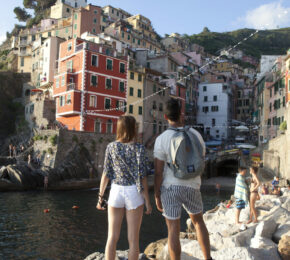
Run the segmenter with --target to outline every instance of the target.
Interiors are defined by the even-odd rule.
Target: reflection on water
[[[82,259],[91,253],[98,251],[104,251],[104,247],[107,233],[107,219],[106,212],[100,212],[95,209],[97,191],[88,191],[52,192],[24,192],[0,193],[0,203],[1,207],[0,216],[0,259]],[[149,243],[167,236],[166,226],[163,217],[155,209],[151,216],[145,216],[142,224],[140,242],[141,250],[144,250]],[[218,196],[213,192],[203,192],[204,209],[207,210],[213,207],[222,199],[229,198],[230,192],[223,192]],[[126,237],[126,224],[124,220],[120,239],[118,249],[123,250],[128,248]],[[182,215],[182,229],[185,230],[186,213]],[[81,207],[77,210],[72,209],[73,204]],[[43,213],[45,208],[50,208],[50,213]]]

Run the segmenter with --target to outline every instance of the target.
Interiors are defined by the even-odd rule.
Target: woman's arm
[[[104,174],[103,173],[101,180],[99,191],[98,203],[97,204],[96,208],[100,210],[104,210],[104,208],[102,208],[101,204],[103,200],[102,198],[104,194],[106,189],[109,182],[109,178]]]
[[[253,190],[255,190],[260,186],[260,182],[257,176],[254,175],[254,178],[257,184],[254,186]]]
[[[147,177],[143,177],[145,178],[142,178],[142,185],[144,190],[143,190],[142,194],[145,200],[146,211],[145,214],[150,214],[152,211],[152,207],[150,201],[148,187]]]

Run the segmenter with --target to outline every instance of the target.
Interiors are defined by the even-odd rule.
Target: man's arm
[[[155,157],[154,162],[155,173],[154,182],[155,199],[156,205],[158,210],[162,212],[163,210],[161,200],[160,194],[161,196],[161,192],[160,190],[163,178],[164,162],[165,161],[160,160],[156,158]]]

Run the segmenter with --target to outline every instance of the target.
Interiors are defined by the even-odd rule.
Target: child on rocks
[[[245,208],[245,207],[248,202],[248,186],[247,186],[245,177],[247,169],[246,167],[239,167],[238,172],[239,170],[239,172],[236,179],[235,189],[234,196],[236,199],[236,209],[237,207],[236,214],[236,224],[241,224],[241,222],[239,220],[241,210]]]

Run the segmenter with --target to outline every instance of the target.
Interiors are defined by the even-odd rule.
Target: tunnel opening
[[[225,177],[236,177],[236,173],[238,172],[238,160],[232,159],[231,160],[227,160],[220,162],[217,166],[217,170],[216,172],[218,177],[222,176]]]

